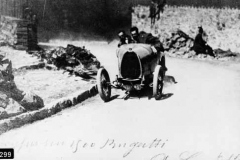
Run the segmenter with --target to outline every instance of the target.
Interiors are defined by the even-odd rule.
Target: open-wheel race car
[[[152,87],[153,95],[157,100],[161,96],[163,88],[163,81],[165,74],[165,72],[161,64],[162,53],[153,53],[151,46],[147,44],[134,43],[132,44],[127,44],[123,45],[117,50],[118,66],[119,72],[117,76],[116,75],[116,80],[111,83],[109,75],[105,68],[99,68],[97,75],[97,86],[98,92],[102,100],[106,102],[110,100],[111,96],[111,88],[113,87],[119,89],[125,90],[127,95],[129,95],[131,91],[136,90],[140,91],[145,87]]]

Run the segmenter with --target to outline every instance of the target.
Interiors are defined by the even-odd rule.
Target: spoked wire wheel
[[[158,64],[155,68],[153,79],[153,98],[154,96],[156,100],[160,98],[162,94],[163,89],[163,85],[164,73],[163,68],[159,65]]]
[[[109,75],[107,71],[103,68],[101,68],[98,70],[97,77],[97,88],[100,96],[103,101],[106,102],[110,100],[111,94],[111,88]]]

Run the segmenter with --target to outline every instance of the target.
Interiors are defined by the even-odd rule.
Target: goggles
[[[118,34],[119,38],[122,38],[124,34],[122,33],[124,32],[121,32]]]
[[[132,31],[131,34],[134,38],[135,37],[138,35],[136,31]]]

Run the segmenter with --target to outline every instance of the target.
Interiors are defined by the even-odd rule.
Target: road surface
[[[81,104],[65,110],[51,117],[8,132],[0,136],[0,147],[9,148],[15,147],[15,159],[24,160],[32,159],[67,160],[119,160],[123,159],[130,160],[212,160],[240,160],[240,68],[239,64],[207,62],[192,60],[169,58],[168,56],[167,61],[168,70],[164,89],[165,99],[157,101],[147,94],[143,94],[140,98],[136,97],[131,98],[126,101],[121,98],[122,92],[117,90],[113,91],[114,100],[104,103],[99,96],[89,99]],[[86,47],[90,49],[102,63],[109,72],[112,80],[117,72],[117,61],[115,53],[115,43],[111,44],[107,44],[103,43],[96,45],[86,43]]]

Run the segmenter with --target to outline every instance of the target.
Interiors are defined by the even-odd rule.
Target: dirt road
[[[98,96],[88,100],[81,104],[66,110],[52,117],[18,129],[11,131],[0,136],[0,147],[15,147],[15,159],[43,159],[100,160],[118,160],[122,159],[131,160],[188,160],[192,159],[197,160],[240,160],[240,71],[240,64],[226,63],[223,64],[212,62],[167,58],[167,65],[169,69],[167,73],[168,78],[165,83],[164,94],[169,95],[166,99],[158,101],[145,95],[139,99],[135,97],[125,101],[119,98],[119,97],[108,103],[104,103]],[[107,69],[113,79],[117,71],[117,61],[115,53],[115,43],[109,45],[104,43],[96,45],[85,43],[86,47],[92,51]],[[123,94],[118,91],[114,91],[113,96]],[[170,82],[175,77],[176,84]]]

